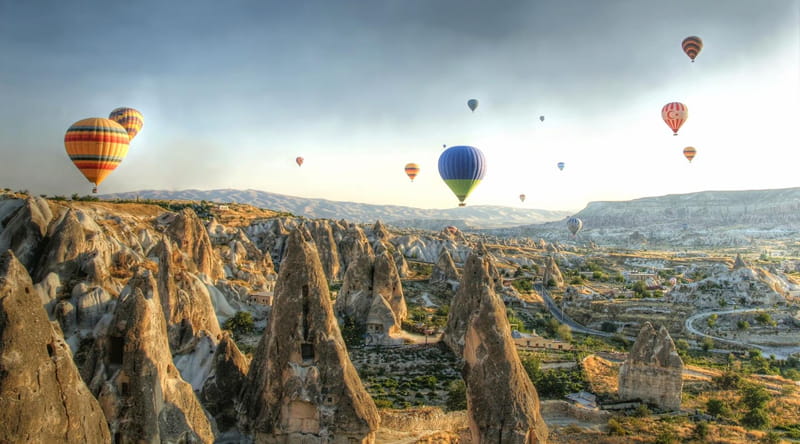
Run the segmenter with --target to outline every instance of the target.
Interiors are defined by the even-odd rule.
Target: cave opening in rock
[[[123,361],[124,349],[124,338],[116,336],[111,336],[109,340],[109,359],[111,364],[122,365]]]
[[[305,361],[313,361],[314,357],[314,349],[313,344],[309,343],[302,343],[301,346],[301,356],[304,362]]]

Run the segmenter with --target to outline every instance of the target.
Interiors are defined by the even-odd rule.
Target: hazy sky
[[[588,202],[715,189],[756,189],[800,186],[800,0],[614,1],[609,0],[491,1],[476,0],[270,1],[205,1],[68,2],[0,0],[0,186],[51,194],[89,193],[91,187],[66,156],[62,135],[73,122],[88,117],[105,117],[116,106],[131,106],[143,112],[146,121],[122,165],[101,185],[101,193],[143,189],[248,188],[305,197],[438,208],[455,206],[457,201],[438,175],[437,161],[444,145],[475,145],[485,153],[488,164],[485,180],[468,199],[468,204],[494,204],[565,210],[580,209]],[[686,103],[690,117],[676,138],[660,118],[660,107],[673,100]],[[705,46],[693,65],[682,51],[680,41],[689,34],[702,36]],[[412,185],[402,170],[406,162],[418,162],[422,170]],[[680,153],[687,144],[699,151],[691,166]],[[470,97],[481,101],[475,114],[465,106]],[[293,161],[298,154],[306,159],[301,169]]]

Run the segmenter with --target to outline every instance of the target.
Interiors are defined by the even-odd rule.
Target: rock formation
[[[339,244],[339,255],[341,259],[342,267],[341,269],[346,271],[351,263],[357,259],[364,256],[374,256],[373,251],[369,242],[363,230],[355,224],[351,224],[345,231]]]
[[[430,283],[436,283],[452,281],[458,281],[461,277],[449,252],[446,248],[443,248],[440,253],[438,260],[432,271],[430,279]]]
[[[304,226],[310,233],[315,243],[324,272],[329,282],[340,279],[342,273],[340,269],[341,266],[338,248],[330,223],[325,220],[312,220],[305,222]]]
[[[229,334],[224,332],[222,339],[218,345],[214,354],[212,369],[203,386],[200,397],[205,408],[214,416],[221,431],[225,431],[235,425],[237,420],[237,413],[235,409],[235,403],[246,379],[249,363],[246,357],[242,354]]]
[[[519,359],[511,334],[503,303],[494,291],[494,284],[490,273],[491,261],[488,257],[474,254],[468,258],[464,270],[463,279],[452,304],[443,340],[457,355],[463,357],[464,366],[462,372],[467,388],[467,400],[470,429],[473,441],[483,443],[512,443],[529,444],[546,442],[547,428],[540,414],[538,395]]]
[[[734,264],[733,268],[736,269],[745,268],[748,266],[747,265],[743,259],[742,260],[741,254],[737,254]]]
[[[54,443],[95,442],[100,443],[111,442],[107,423],[99,404],[80,377],[69,348],[60,333],[50,323],[38,297],[35,293],[32,282],[26,270],[9,250],[0,255],[0,438],[4,442],[41,442]]]
[[[0,224],[3,224],[3,229],[0,233],[0,253],[10,249],[31,274],[38,259],[38,247],[46,235],[49,224],[53,216],[47,201],[39,197],[29,197],[23,201],[19,200],[10,200],[4,201],[2,217],[0,217]],[[4,213],[10,213],[7,219]]]
[[[619,395],[622,400],[638,399],[655,405],[662,409],[679,410],[681,401],[683,363],[677,352],[672,339],[663,325],[657,332],[650,322],[645,322],[637,337],[628,357],[621,367],[619,374]]]
[[[286,255],[277,282],[271,322],[257,348],[242,395],[241,427],[252,435],[256,443],[281,443],[292,442],[315,443],[373,443],[379,420],[377,409],[364,388],[349,358],[331,306],[328,285],[310,234],[298,228],[290,236]]]
[[[203,273],[211,279],[216,279],[224,277],[222,267],[214,253],[210,238],[202,222],[191,209],[186,208],[173,217],[164,219],[169,222],[166,232],[177,245],[178,249],[183,255],[184,266],[191,272]]]
[[[377,220],[372,228],[372,237],[376,240],[383,241],[387,241],[390,239],[391,235],[389,232],[380,220]]]
[[[559,268],[553,256],[549,256],[546,263],[544,277],[546,286],[551,279],[554,283],[556,288],[563,288],[564,284],[564,280]]]
[[[99,336],[84,367],[84,380],[91,381],[90,388],[96,393],[116,442],[184,442],[191,441],[209,443],[214,442],[214,433],[204,411],[188,383],[184,381],[173,363],[167,338],[167,330],[162,308],[159,303],[158,285],[150,270],[139,269],[121,295],[112,320],[104,333]]]

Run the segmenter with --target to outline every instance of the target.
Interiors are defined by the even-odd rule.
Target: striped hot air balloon
[[[413,182],[415,177],[417,176],[420,170],[418,164],[414,163],[409,163],[405,165],[405,171],[408,176],[411,180]]]
[[[662,117],[666,124],[672,129],[675,136],[676,136],[679,129],[688,118],[688,107],[682,103],[678,102],[672,102],[665,105],[662,109]]]
[[[692,63],[696,60],[695,59],[702,49],[703,47],[703,43],[701,38],[696,36],[689,36],[683,40],[681,45],[683,50],[690,59]]]
[[[304,158],[299,156],[297,157],[296,158],[296,163],[299,165],[297,166],[302,166],[303,162],[304,162]]]
[[[70,158],[87,180],[95,185],[93,192],[97,193],[97,186],[120,164],[127,154],[130,140],[127,131],[120,124],[110,119],[98,118],[87,118],[79,121],[70,126],[65,135],[64,140],[66,151]]]
[[[568,229],[574,237],[581,230],[583,226],[583,222],[578,218],[573,216],[568,219],[566,224]]]
[[[440,175],[444,181],[457,197],[459,201],[459,206],[465,206],[464,201],[473,190],[481,181],[485,175],[486,167],[486,161],[484,155],[479,149],[469,146],[452,146],[444,151],[440,156],[438,163],[438,167]]]
[[[693,147],[690,146],[683,149],[683,153],[686,158],[691,162],[696,155],[697,150]]]
[[[143,126],[143,115],[135,109],[126,107],[121,107],[113,110],[109,115],[109,119],[119,123],[126,130],[130,140],[134,139],[136,135],[140,132]]]

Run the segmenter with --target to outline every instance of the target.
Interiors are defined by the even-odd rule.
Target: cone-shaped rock
[[[407,318],[407,308],[401,283],[396,266],[391,254],[386,250],[381,254],[377,255],[375,259],[373,277],[373,297],[381,297],[387,300],[398,322],[401,323]]]
[[[91,443],[112,442],[103,411],[82,380],[75,365],[69,348],[58,331],[54,329],[48,319],[26,270],[9,250],[0,256],[0,442]]]
[[[748,266],[742,258],[740,254],[737,254],[734,265],[734,269],[746,268]]]
[[[166,324],[158,296],[158,285],[150,271],[140,268],[122,293],[107,334],[98,339],[84,369],[90,368],[94,370],[90,386],[98,392],[98,398],[117,442],[127,443],[190,442],[214,442],[214,434],[205,412],[193,392],[191,385],[183,380],[173,362],[168,343]]]
[[[544,284],[546,285],[552,280],[555,284],[555,288],[563,288],[564,284],[564,280],[559,268],[553,256],[549,256],[546,264],[545,271],[545,280]]]
[[[240,425],[254,437],[256,443],[287,443],[292,442],[315,443],[373,443],[379,421],[378,412],[351,363],[332,310],[327,282],[315,248],[309,234],[301,228],[293,231],[289,238],[286,256],[282,264],[276,287],[270,325],[258,346],[242,395]]]
[[[363,230],[355,224],[349,226],[345,232],[339,245],[339,253],[342,263],[342,269],[346,271],[351,263],[359,258],[365,256],[374,257],[373,251],[367,238]]]
[[[30,197],[22,201],[7,201],[6,205],[18,206],[7,221],[0,221],[4,225],[0,233],[0,252],[12,250],[21,263],[32,273],[32,269],[38,259],[40,244],[47,233],[48,227],[53,215],[47,201],[39,197]]]
[[[179,250],[186,256],[184,264],[190,272],[200,272],[215,280],[224,277],[224,272],[213,250],[212,244],[204,225],[192,209],[184,208],[172,221],[167,229],[167,233],[177,245]]]
[[[391,236],[386,228],[380,220],[378,219],[372,228],[372,234],[376,240],[389,240]]]
[[[329,282],[339,279],[341,274],[340,267],[341,267],[339,254],[337,245],[329,222],[324,220],[314,220],[305,222],[305,226],[309,231],[315,243],[324,272]]]
[[[445,341],[459,356],[463,356],[464,366],[462,373],[467,387],[467,398],[470,429],[473,441],[483,443],[510,443],[529,444],[546,442],[547,428],[541,416],[538,395],[519,359],[511,334],[503,303],[494,291],[494,285],[490,271],[491,260],[487,257],[472,254],[465,265],[462,283],[453,301],[445,333]]]
[[[235,409],[235,401],[245,382],[249,363],[246,357],[241,353],[230,335],[226,332],[223,336],[215,351],[212,370],[204,384],[201,394],[201,401],[208,411],[216,417],[218,425],[221,431],[225,431],[236,424],[237,416]]]
[[[430,283],[434,283],[451,281],[455,281],[459,280],[461,276],[457,269],[448,249],[446,248],[442,248],[437,263],[433,269],[430,279]]]
[[[676,410],[680,408],[681,397],[683,382],[682,377],[683,363],[675,347],[673,340],[663,325],[657,332],[650,322],[645,322],[639,333],[628,357],[621,367],[619,375],[619,396],[624,400],[637,399],[654,404],[662,408]]]

